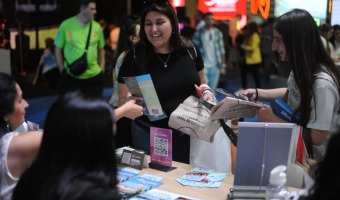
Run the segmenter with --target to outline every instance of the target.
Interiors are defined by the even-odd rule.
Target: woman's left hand
[[[263,107],[259,109],[258,110],[258,115],[259,121],[264,122],[275,122],[276,115],[273,112],[273,111],[270,106],[266,105],[263,105]]]
[[[215,102],[215,98],[213,94],[209,93],[205,93],[203,96],[203,99],[208,102]]]
[[[264,104],[262,108],[258,109],[258,117],[260,122],[273,122],[282,123],[286,123],[289,121],[286,121],[279,117],[275,114],[270,106]]]

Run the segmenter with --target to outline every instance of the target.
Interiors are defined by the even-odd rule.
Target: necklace
[[[169,60],[171,53],[169,53],[168,57],[165,63],[158,54],[158,53],[155,52],[156,55],[161,61],[164,65],[164,69],[165,68],[167,67],[167,63]]]

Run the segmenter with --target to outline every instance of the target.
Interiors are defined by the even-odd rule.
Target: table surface
[[[219,188],[211,188],[184,186],[177,182],[176,179],[181,177],[195,167],[187,164],[177,162],[173,162],[173,167],[176,167],[176,169],[166,172],[161,171],[149,168],[143,168],[139,175],[146,174],[150,174],[163,177],[162,183],[165,183],[157,188],[159,189],[179,194],[193,197],[201,199],[223,200],[227,199],[227,196],[231,187],[232,187],[234,178],[233,174],[227,173],[227,177],[224,180]]]

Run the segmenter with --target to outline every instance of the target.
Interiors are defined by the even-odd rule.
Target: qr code
[[[157,109],[151,109],[152,113],[158,115],[159,114],[159,110]]]
[[[155,155],[168,156],[168,141],[167,139],[155,137],[154,140],[154,153]]]

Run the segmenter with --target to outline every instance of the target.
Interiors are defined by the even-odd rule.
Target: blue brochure
[[[164,183],[160,181],[157,181],[157,178],[151,178],[154,180],[152,180],[147,177],[137,176],[137,177],[130,179],[127,181],[119,183],[118,186],[117,186],[120,193],[122,199],[127,199],[139,194],[140,194],[152,189],[152,188],[156,188]]]
[[[270,105],[274,113],[281,118],[287,121],[292,122],[293,109],[288,105],[279,97],[277,97]],[[299,117],[300,116],[295,117],[298,119]]]

